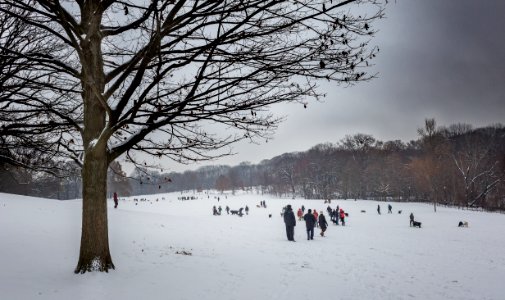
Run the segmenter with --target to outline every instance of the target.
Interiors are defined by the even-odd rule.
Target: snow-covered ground
[[[392,203],[394,214],[387,214],[387,203],[381,203],[382,215],[376,213],[377,201],[333,200],[331,206],[339,205],[349,213],[346,227],[330,225],[325,237],[320,237],[317,228],[314,241],[307,241],[304,222],[298,222],[295,231],[295,243],[286,240],[284,223],[280,215],[281,207],[289,203],[296,209],[303,204],[308,208],[326,211],[323,200],[303,200],[279,199],[259,194],[226,195],[199,193],[199,200],[179,201],[180,193],[144,196],[151,201],[135,202],[133,197],[121,200],[116,210],[109,200],[109,225],[111,254],[117,269],[107,274],[98,273],[74,274],[73,269],[77,263],[80,238],[81,214],[81,200],[59,201],[4,194],[0,194],[0,299],[51,299],[55,300],[80,299],[144,299],[203,299],[207,300],[250,299],[505,299],[505,214],[466,211],[439,207],[435,214],[431,205],[411,203]],[[238,207],[250,206],[249,215],[242,218],[230,215],[212,216],[212,205]],[[421,229],[408,227],[410,211],[424,224]],[[469,221],[469,228],[457,228],[459,220]],[[262,200],[266,200],[267,208],[255,207]]]

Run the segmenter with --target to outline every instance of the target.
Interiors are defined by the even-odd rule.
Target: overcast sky
[[[235,155],[206,163],[202,165],[222,164],[235,165],[244,161],[256,163],[286,152],[304,151],[319,143],[340,141],[346,134],[367,133],[382,141],[397,139],[408,141],[417,138],[417,128],[422,126],[425,118],[435,118],[439,125],[448,125],[459,122],[471,124],[477,127],[499,122],[505,124],[505,0],[399,0],[386,8],[386,18],[379,21],[375,26],[380,30],[372,43],[380,47],[380,53],[371,72],[379,72],[379,77],[370,82],[361,83],[349,88],[340,87],[323,81],[319,89],[329,94],[323,103],[310,102],[306,110],[302,105],[286,104],[272,108],[274,114],[287,116],[287,120],[281,124],[272,141],[258,145],[243,142],[234,146]],[[194,169],[201,165],[178,165],[174,162],[166,162],[167,169],[174,171]]]

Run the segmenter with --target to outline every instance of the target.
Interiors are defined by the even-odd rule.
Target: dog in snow
[[[458,227],[468,227],[468,222],[466,221],[461,221],[458,223]]]

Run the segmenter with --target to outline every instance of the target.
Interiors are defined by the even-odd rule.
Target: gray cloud
[[[254,145],[243,143],[233,146],[238,155],[212,162],[216,164],[237,164],[242,161],[256,162],[286,152],[305,150],[320,142],[336,142],[348,134],[360,132],[372,134],[380,140],[401,139],[405,141],[417,138],[416,129],[422,125],[425,118],[434,116],[440,125],[462,122],[480,126],[505,121],[505,21],[505,1],[501,0],[400,0],[386,8],[386,17],[377,24],[380,31],[373,41],[381,50],[374,67],[370,71],[380,73],[378,79],[346,88],[322,82],[320,88],[329,94],[324,103],[310,103],[306,110],[300,105],[282,105],[272,108],[276,114],[288,116],[275,135],[274,140],[266,144]],[[177,170],[192,169],[198,166],[179,166],[169,163],[170,169]]]

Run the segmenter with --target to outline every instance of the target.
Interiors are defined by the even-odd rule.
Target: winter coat
[[[321,214],[320,216],[319,214],[319,219],[318,221],[321,228],[326,228],[328,225],[327,220],[326,222],[325,216]]]
[[[313,214],[316,220],[318,219],[318,215],[319,215],[316,210],[315,212],[314,210]]]
[[[303,215],[303,213],[301,209],[300,208],[297,212],[297,216],[300,217],[304,216]]]
[[[304,219],[306,223],[306,228],[309,229],[314,228],[315,222],[316,224],[316,219],[312,213],[307,213],[306,215],[305,213]]]
[[[340,218],[343,219],[345,218],[345,213],[342,209],[340,212]]]
[[[293,209],[287,209],[285,213],[284,214],[284,221],[287,227],[288,226],[296,226],[296,221],[295,216],[292,210]]]

